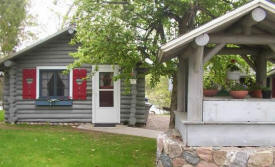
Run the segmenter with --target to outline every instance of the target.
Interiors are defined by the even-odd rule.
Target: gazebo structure
[[[176,39],[169,42],[160,48],[159,61],[164,62],[177,57],[179,61],[177,99],[178,99],[176,115],[176,127],[179,131],[183,140],[184,146],[275,146],[275,99],[251,99],[211,98],[203,97],[203,65],[215,55],[239,55],[256,71],[256,82],[262,85],[266,84],[267,73],[266,69],[267,61],[275,62],[275,5],[271,2],[263,0],[255,0],[245,5],[218,18]],[[227,44],[233,44],[237,47],[227,47]],[[248,59],[249,55],[253,59]]]

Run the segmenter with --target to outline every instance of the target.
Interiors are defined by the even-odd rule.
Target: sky
[[[38,39],[34,39],[26,41],[22,44],[21,49],[37,41],[38,40],[42,39],[60,30],[63,18],[73,2],[73,0],[30,0],[30,3],[28,7],[28,13],[34,17],[33,21],[37,24],[36,26],[28,27],[26,28],[30,31],[36,34],[37,38]]]

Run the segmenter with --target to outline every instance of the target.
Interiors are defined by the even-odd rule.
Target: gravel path
[[[170,116],[168,115],[162,115],[150,114],[148,118],[146,127],[144,128],[149,129],[161,131],[167,131],[169,127]]]

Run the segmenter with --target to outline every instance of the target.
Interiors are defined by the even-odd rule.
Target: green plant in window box
[[[248,94],[248,89],[246,85],[241,84],[237,82],[232,82],[230,86],[230,94],[233,98],[238,99],[244,99]]]
[[[72,104],[72,99],[69,97],[60,97],[54,98],[49,97],[45,98],[41,98],[37,100],[36,101],[36,105],[41,106],[71,106]]]
[[[205,77],[204,79],[203,86],[203,92],[204,96],[208,97],[212,97],[216,95],[217,95],[218,91],[218,84],[217,84],[214,82],[212,81],[214,80],[209,77]]]

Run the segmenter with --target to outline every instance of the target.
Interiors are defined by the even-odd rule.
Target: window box
[[[38,101],[37,99],[35,103],[37,107],[38,106],[72,106],[72,100],[68,99],[69,100],[65,100],[51,99],[50,100],[44,99],[38,99]]]

